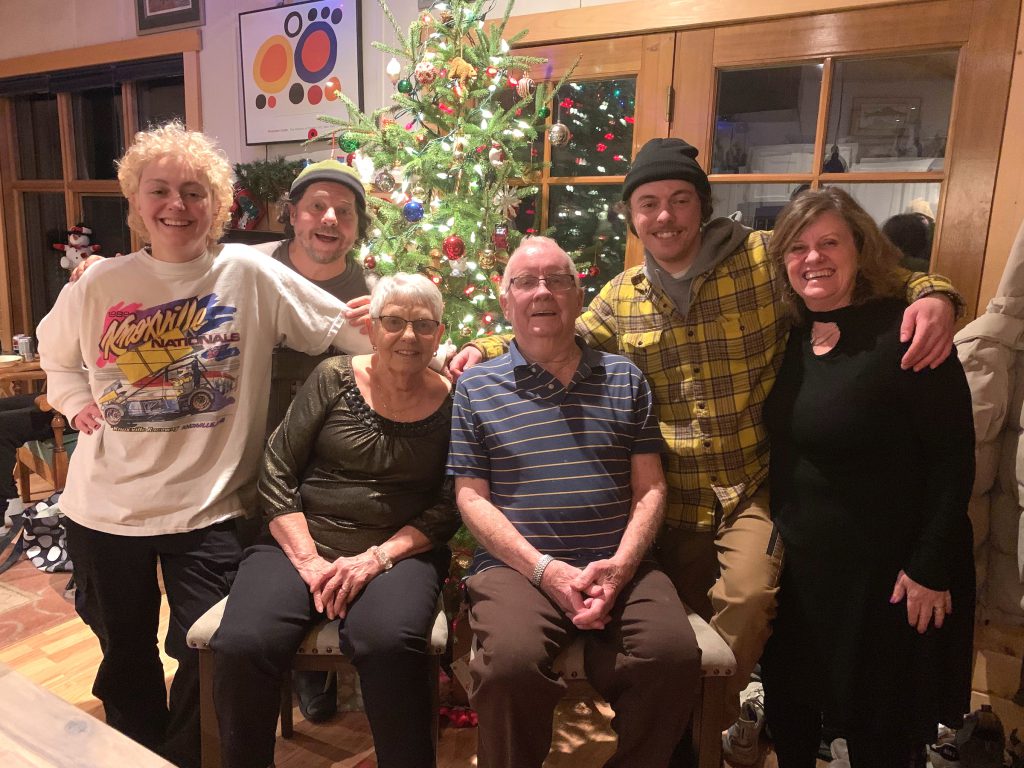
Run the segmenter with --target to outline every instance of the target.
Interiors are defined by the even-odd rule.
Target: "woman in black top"
[[[443,332],[439,290],[424,276],[399,274],[379,280],[370,300],[372,355],[332,358],[322,362],[302,387],[277,430],[270,436],[259,487],[269,527],[263,541],[247,551],[229,597],[221,627],[210,643],[216,653],[215,694],[225,768],[263,768],[272,764],[280,682],[309,626],[324,617],[340,619],[340,644],[359,672],[365,708],[380,768],[430,768],[434,765],[428,659],[429,631],[450,556],[446,543],[459,525],[451,481],[445,477],[452,404],[448,380],[428,368]]]
[[[840,189],[808,192],[789,204],[777,221],[769,251],[775,263],[787,276],[789,299],[801,322],[792,332],[777,381],[764,409],[771,439],[771,509],[786,549],[778,615],[765,659],[766,710],[781,768],[813,768],[824,716],[846,733],[853,768],[902,768],[924,764],[924,745],[935,737],[937,722],[956,726],[969,706],[974,600],[972,531],[966,512],[974,471],[974,443],[970,391],[955,353],[935,369],[916,373],[899,368],[907,345],[899,339],[905,292],[895,269],[900,255],[862,208]]]

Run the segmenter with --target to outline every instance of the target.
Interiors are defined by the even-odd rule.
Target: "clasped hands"
[[[558,560],[553,560],[544,571],[540,587],[565,613],[577,628],[585,630],[602,630],[610,620],[610,614],[623,584],[628,580],[623,567],[611,560],[607,559],[593,562],[581,569]]]
[[[332,620],[336,618],[344,618],[350,605],[369,581],[383,572],[383,565],[368,551],[352,557],[340,557],[332,562],[318,555],[309,558],[298,565],[297,570],[309,589],[314,601],[314,607]]]

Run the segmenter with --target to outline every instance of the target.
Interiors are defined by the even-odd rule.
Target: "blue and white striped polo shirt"
[[[508,353],[474,367],[460,377],[456,390],[448,468],[449,475],[487,479],[492,502],[516,528],[538,550],[579,567],[615,554],[628,521],[632,498],[630,482],[632,453],[661,453],[665,447],[654,415],[651,391],[641,371],[625,357],[591,349],[577,340],[582,349],[582,359],[568,388],[540,366],[525,361],[514,341]],[[502,563],[482,549],[475,554],[470,574]]]

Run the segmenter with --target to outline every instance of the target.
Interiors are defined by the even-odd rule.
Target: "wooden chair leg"
[[[722,764],[722,746],[720,725],[725,714],[726,677],[706,677],[702,679],[700,700],[694,717],[693,732],[699,760],[697,768],[720,768]]]
[[[215,709],[213,689],[214,653],[208,649],[199,651],[200,703],[201,748],[201,762],[202,768],[221,768],[221,758],[219,727]]]
[[[288,672],[282,680],[280,691],[280,712],[281,734],[283,738],[292,738],[293,732],[292,673]]]
[[[433,654],[430,658],[430,678],[431,706],[432,720],[431,733],[435,756],[439,739],[439,713],[440,703],[439,686],[440,664],[440,657]]]
[[[19,477],[19,491],[21,499],[26,505],[30,503],[31,499],[30,478],[30,472],[28,466],[18,460],[17,465]]]

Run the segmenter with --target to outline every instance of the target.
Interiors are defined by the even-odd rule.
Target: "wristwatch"
[[[385,572],[393,568],[394,562],[390,556],[380,547],[375,545],[375,546],[370,547],[369,551],[375,558]]]

